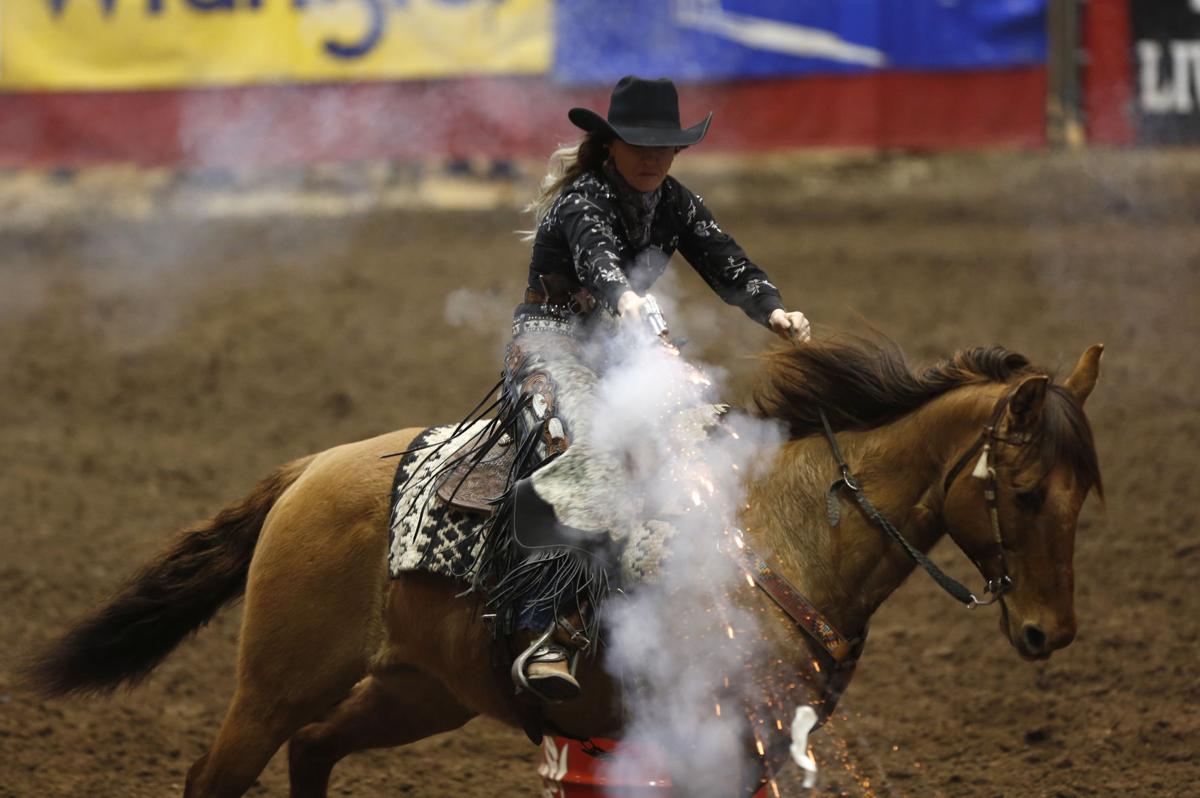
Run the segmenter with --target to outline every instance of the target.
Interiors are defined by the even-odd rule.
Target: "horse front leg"
[[[399,746],[461,727],[476,714],[460,706],[441,682],[424,672],[413,669],[405,669],[366,677],[356,685],[350,695],[335,707],[327,717],[300,729],[291,739],[288,751],[291,798],[322,798],[326,797],[331,771],[339,760],[356,751]]]

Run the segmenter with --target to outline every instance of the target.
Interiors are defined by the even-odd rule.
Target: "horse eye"
[[[1015,494],[1016,503],[1022,508],[1031,511],[1036,511],[1040,509],[1046,498],[1046,492],[1044,488],[1039,487],[1032,490],[1026,491],[1020,491]]]

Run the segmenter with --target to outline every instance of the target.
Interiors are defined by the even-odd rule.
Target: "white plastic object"
[[[816,787],[818,772],[818,765],[808,751],[808,735],[817,724],[818,716],[814,709],[808,705],[802,705],[797,707],[791,727],[792,743],[790,749],[791,756],[804,773],[803,786],[806,790]]]
[[[989,475],[989,460],[990,446],[985,444],[980,457],[972,473],[972,477],[982,480],[987,479]]]

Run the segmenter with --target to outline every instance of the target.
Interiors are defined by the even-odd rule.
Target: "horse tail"
[[[26,663],[22,669],[25,682],[49,697],[81,693],[108,693],[124,683],[134,686],[146,677],[179,643],[206,624],[224,605],[240,597],[245,590],[248,568],[266,516],[281,494],[300,477],[314,457],[310,456],[287,464],[259,482],[246,498],[220,511],[213,519],[182,531],[171,547],[132,576],[107,603],[82,620]]]

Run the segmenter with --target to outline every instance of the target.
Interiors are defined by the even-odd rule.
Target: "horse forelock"
[[[1043,470],[1043,476],[1052,468],[1060,464],[1068,467],[1083,490],[1094,489],[1099,497],[1103,498],[1103,487],[1099,462],[1091,426],[1082,408],[1073,394],[1064,386],[1051,383],[1043,406],[1041,422],[1032,439],[1023,449],[1018,464],[1040,463]]]

